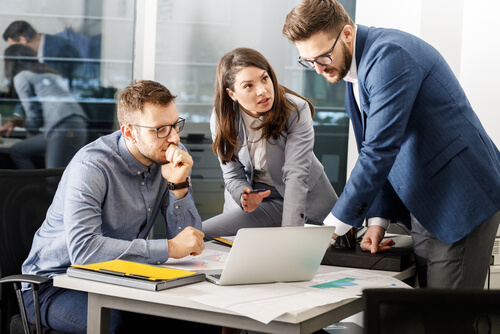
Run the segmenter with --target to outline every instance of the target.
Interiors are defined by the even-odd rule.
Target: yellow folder
[[[122,260],[113,260],[111,261],[103,262],[85,265],[70,265],[73,267],[91,270],[101,272],[122,276],[146,279],[154,281],[168,280],[193,275],[197,272],[168,268],[160,267]]]

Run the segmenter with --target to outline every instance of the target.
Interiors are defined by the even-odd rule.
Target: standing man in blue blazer
[[[72,87],[72,81],[75,77],[82,66],[80,61],[81,55],[75,46],[68,40],[62,37],[55,35],[38,33],[27,21],[14,21],[6,28],[3,34],[3,39],[11,45],[16,44],[23,44],[33,49],[38,55],[42,62],[58,71],[68,82],[69,86]]]
[[[400,31],[355,25],[341,5],[336,0],[303,0],[287,16],[283,31],[286,38],[295,43],[300,55],[299,62],[306,67],[313,68],[329,82],[347,81],[346,109],[352,123],[357,142],[359,156],[344,190],[332,211],[339,236],[353,226],[359,228],[368,217],[368,228],[361,243],[362,248],[373,253],[390,248],[393,240],[381,242],[390,220],[410,220],[420,286],[455,288],[470,287],[483,288],[500,219],[500,153],[480,123],[457,79],[441,55],[431,46],[417,37]]]

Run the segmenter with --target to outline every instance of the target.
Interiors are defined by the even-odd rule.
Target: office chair
[[[21,267],[31,248],[33,236],[44,220],[64,170],[64,167],[55,169],[19,170],[0,170],[0,278],[1,289],[0,312],[1,322],[0,333],[8,333],[9,323],[11,333],[30,333],[29,327],[24,310],[24,305],[20,288],[20,282],[26,282],[31,284],[36,308],[38,313],[38,297],[37,293],[38,285],[52,281],[44,277],[29,275],[21,275]],[[38,314],[36,327],[37,333],[41,333],[41,325]],[[7,284],[1,283],[13,283],[14,290]],[[44,333],[59,333],[55,331],[44,331]],[[16,306],[16,295],[18,300],[18,306]],[[20,311],[21,315],[14,315]]]
[[[390,334],[394,333],[401,334],[445,334],[449,333],[474,334],[487,334],[500,333],[500,290],[481,290],[464,289],[460,290],[424,288],[418,289],[381,288],[377,289],[367,289],[363,291],[364,308],[364,328],[366,334]]]

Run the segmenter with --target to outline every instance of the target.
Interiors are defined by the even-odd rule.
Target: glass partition
[[[317,110],[314,120],[316,133],[315,153],[323,164],[333,186],[340,195],[346,180],[348,129],[348,120],[344,106],[345,85],[341,83],[337,85],[331,85],[313,71],[306,69],[297,63],[298,52],[294,45],[287,41],[282,35],[281,31],[287,14],[300,0],[258,0],[252,1],[210,0],[158,0],[156,42],[155,80],[162,82],[177,96],[176,104],[181,116],[187,120],[182,136],[194,138],[204,137],[206,142],[211,142],[208,122],[212,111],[214,85],[216,66],[222,55],[238,47],[249,47],[258,50],[269,60],[282,84],[295,91],[311,99]],[[355,0],[340,1],[354,19]],[[210,175],[206,170],[199,175]]]
[[[331,85],[313,71],[301,67],[297,62],[298,53],[295,47],[282,36],[281,31],[286,15],[300,0],[257,0],[249,2],[225,0],[157,0],[155,49],[154,79],[164,84],[178,97],[176,101],[179,112],[187,121],[183,137],[204,138],[204,143],[211,142],[208,122],[212,109],[215,70],[219,59],[225,53],[237,47],[250,47],[258,50],[270,61],[281,83],[311,99],[317,110],[314,120],[316,133],[315,151],[338,194],[343,190],[346,176],[348,121],[344,108],[344,84]],[[0,15],[0,28],[2,32],[14,21],[22,20],[28,22],[38,33],[56,36],[69,44],[63,54],[54,54],[58,44],[45,43],[46,51],[38,45],[37,59],[58,71],[66,84],[72,98],[80,107],[88,119],[89,126],[88,141],[117,128],[115,121],[116,94],[132,80],[134,59],[134,37],[136,6],[135,0],[75,0],[70,2],[61,0],[30,0],[14,1],[0,0],[2,11]],[[4,71],[4,66],[0,66],[0,108],[1,124],[5,125],[18,108],[22,108],[22,102]],[[2,138],[0,145],[0,167],[13,164],[4,158],[12,142],[21,140],[40,130],[41,120],[34,119],[30,127],[16,127],[10,138]],[[354,19],[355,0],[340,1]],[[39,166],[43,166],[43,152],[36,158]],[[211,178],[221,177],[216,173],[200,173]],[[9,47],[9,43],[1,40],[3,51]],[[41,118],[43,111],[39,109],[37,116]],[[148,41],[145,34],[140,43]],[[206,164],[213,168],[211,161]]]
[[[82,145],[104,134],[112,132],[116,127],[116,93],[132,81],[135,9],[135,0],[31,0],[13,1],[1,0],[0,30],[7,40],[1,39],[2,47],[0,73],[0,106],[1,124],[5,125],[13,115],[20,120],[9,138],[3,137],[0,149],[0,168],[22,167],[9,158],[10,147],[33,136],[41,135],[38,151],[29,153],[36,167],[45,167],[46,153],[41,141],[45,140],[47,145],[51,145],[47,135],[63,120],[86,118],[87,128],[84,141],[78,143]],[[5,64],[14,63],[19,69],[5,72]],[[75,128],[73,133],[84,131],[80,128]],[[61,145],[61,150],[72,150]],[[27,69],[29,73],[19,74]],[[34,53],[30,55],[28,48]],[[13,48],[12,44],[20,45]]]

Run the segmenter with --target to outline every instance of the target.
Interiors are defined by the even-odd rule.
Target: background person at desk
[[[150,264],[161,264],[170,258],[179,258],[191,254],[199,255],[204,248],[201,220],[195,206],[188,178],[194,162],[180,142],[179,134],[185,122],[178,115],[173,96],[167,88],[153,81],[140,81],[130,85],[122,91],[118,105],[118,118],[122,130],[100,138],[79,151],[65,170],[46,219],[35,235],[31,251],[22,268],[23,274],[33,274],[51,277],[63,274],[71,264],[86,264],[119,259]],[[40,298],[43,325],[68,333],[85,333],[87,318],[87,293],[57,288],[50,285],[41,287]],[[196,329],[201,333],[205,331],[193,325],[162,318],[146,317],[112,310],[111,325],[118,332],[143,333],[156,333],[162,329],[178,333],[190,333]],[[168,239],[146,240],[157,216],[161,212],[166,221]],[[28,313],[35,317],[30,290],[22,292],[27,303]]]
[[[5,74],[10,84],[10,91],[15,90],[22,104],[23,109],[18,109],[11,120],[0,128],[0,134],[5,132],[8,137],[15,126],[22,126],[25,122],[29,128],[41,128],[41,132],[15,144],[10,149],[10,156],[19,169],[32,169],[37,168],[33,158],[45,154],[45,168],[65,167],[77,151],[87,143],[87,116],[78,103],[73,99],[66,82],[57,71],[39,62],[34,51],[25,45],[17,44],[8,47],[5,51]]]
[[[214,109],[211,119],[211,129],[214,142],[213,147],[214,152],[219,158],[225,182],[225,198],[224,213],[203,222],[203,230],[208,238],[235,234],[241,227],[303,226],[306,221],[322,222],[330,211],[337,198],[336,194],[327,177],[321,164],[313,153],[314,133],[312,118],[315,109],[305,98],[280,85],[272,67],[262,54],[250,48],[238,48],[224,55],[218,65],[216,77]],[[262,192],[250,193],[251,189],[266,189]]]
[[[332,211],[337,220],[337,233],[342,234],[352,226],[359,227],[367,216],[369,225],[361,244],[362,248],[374,253],[390,246],[390,242],[380,244],[390,219],[410,218],[420,286],[451,288],[474,287],[483,289],[500,217],[500,153],[482,126],[457,79],[441,55],[430,45],[414,36],[400,31],[355,25],[341,5],[335,0],[303,0],[288,14],[283,30],[284,35],[297,46],[300,55],[299,62],[307,67],[314,67],[329,83],[347,80],[346,109],[352,122],[358,147],[359,156],[343,192]]]
[[[76,59],[82,57],[77,49],[71,42],[64,38],[59,36],[48,34],[38,33],[27,21],[14,21],[6,28],[3,34],[3,39],[11,45],[20,44],[27,46],[34,50],[37,56],[42,62],[58,71],[68,82],[70,88],[72,84],[72,79],[76,76],[81,65]]]

